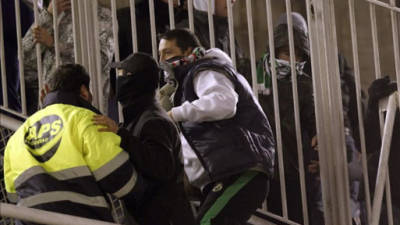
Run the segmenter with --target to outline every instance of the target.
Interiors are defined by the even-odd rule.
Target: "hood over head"
[[[307,23],[304,17],[300,14],[296,12],[292,12],[292,19],[293,27],[298,30],[303,32],[308,35],[308,30]],[[282,14],[281,14],[275,26],[276,27],[282,24],[285,25],[287,25],[288,24],[287,19],[287,15],[288,14],[284,13]]]
[[[221,49],[216,48],[212,48],[208,50],[207,50],[205,54],[204,58],[215,58],[221,60],[221,61],[230,65],[234,64],[233,63],[231,59],[228,55],[228,54],[221,50]]]
[[[309,40],[307,24],[303,16],[298,13],[293,12],[292,15],[293,27],[293,31],[295,50],[301,52],[297,52],[297,54],[302,56],[307,61],[310,57],[310,53]],[[289,48],[289,41],[288,28],[286,12],[280,16],[276,25],[274,29],[274,33],[275,51],[281,48]]]

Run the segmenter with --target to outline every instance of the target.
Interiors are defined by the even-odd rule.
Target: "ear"
[[[84,99],[90,103],[92,102],[92,96],[89,89],[84,85],[82,84],[80,88],[80,96]]]

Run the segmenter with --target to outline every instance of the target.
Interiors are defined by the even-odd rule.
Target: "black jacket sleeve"
[[[380,150],[381,138],[380,132],[379,111],[379,103],[375,101],[369,101],[368,104],[367,111],[364,120],[365,120],[364,125],[365,123],[365,136],[367,149],[368,153],[375,153],[379,151]]]
[[[177,173],[178,156],[180,149],[180,142],[178,132],[174,125],[168,121],[160,119],[147,121],[144,125],[141,132],[140,137],[135,137],[130,131],[125,128],[120,128],[118,133],[121,137],[121,147],[129,153],[131,161],[132,161],[139,173],[143,174],[146,177],[162,182],[174,179]]]

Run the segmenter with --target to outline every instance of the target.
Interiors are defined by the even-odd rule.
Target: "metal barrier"
[[[3,153],[8,140],[14,132],[10,129],[5,129],[7,128],[0,127],[0,157],[1,161],[0,166],[1,164],[0,173],[3,174]],[[8,202],[5,188],[4,183],[4,179],[2,175],[1,177],[0,182],[0,201],[1,203],[5,203]],[[6,218],[8,217],[1,216],[0,223],[2,225],[11,225],[13,224],[13,220],[10,218]]]
[[[112,223],[95,220],[79,217],[57,213],[36,209],[17,206],[10,204],[0,203],[0,216],[15,218],[20,220],[29,221],[40,224],[55,225],[73,225],[71,224],[78,225],[117,225],[116,223]]]
[[[351,224],[349,188],[343,112],[342,107],[342,93],[340,83],[336,26],[334,9],[337,2],[333,0],[320,1],[316,0],[305,0],[309,32],[317,130],[324,211],[325,225]],[[101,81],[101,73],[102,69],[100,52],[98,12],[98,0],[86,1],[71,0],[75,62],[83,64],[88,70],[91,76],[96,106],[102,111],[106,110],[101,103],[104,99]],[[382,157],[378,173],[373,204],[371,204],[371,194],[368,185],[364,185],[367,215],[371,225],[378,225],[381,210],[384,188],[386,193],[389,224],[393,224],[391,208],[390,187],[387,169],[388,151],[396,106],[396,100],[400,102],[400,96],[396,99],[393,94],[389,101],[385,127],[381,115],[383,141],[381,153]],[[289,42],[295,122],[300,184],[300,192],[302,203],[304,225],[310,224],[309,212],[307,200],[303,151],[297,78],[295,60],[295,49],[293,33],[292,8],[292,1],[285,0],[289,35]],[[392,28],[395,64],[397,83],[400,84],[399,28],[398,19],[399,8],[393,0],[388,3],[377,0],[363,0],[369,3],[375,71],[376,77],[381,78],[381,67],[376,17],[376,6],[390,11]],[[288,207],[283,160],[281,118],[280,117],[277,75],[276,68],[271,66],[272,86],[276,125],[277,155],[282,200],[282,215],[275,215],[265,210],[259,210],[258,215],[268,221],[278,221],[288,224],[297,224],[289,219]],[[363,183],[369,184],[368,176],[367,157],[361,98],[361,76],[358,49],[355,0],[348,0],[354,73],[356,90],[363,172]],[[0,26],[1,71],[3,100],[0,125],[16,130],[19,122],[15,122],[10,114],[21,117],[27,116],[27,112],[23,63],[19,63],[22,110],[22,114],[8,109],[5,62],[3,21],[1,19]],[[246,11],[253,92],[259,95],[256,72],[256,50],[254,30],[253,11],[254,0],[237,0],[246,2]],[[234,66],[237,66],[234,25],[234,7],[231,0],[226,0],[230,53]],[[275,58],[273,24],[273,1],[265,0],[268,32],[268,44],[271,58]],[[110,0],[115,61],[120,61],[118,36],[117,0]],[[149,28],[151,32],[152,56],[157,59],[157,39],[156,20],[154,0],[149,0]],[[135,0],[129,0],[131,20],[132,44],[133,52],[138,52],[138,37],[135,4]],[[19,0],[15,0],[15,8],[17,24],[18,54],[19,62],[24,62],[20,20]],[[60,64],[60,55],[58,33],[58,19],[57,10],[54,10],[53,17],[56,66]],[[210,41],[210,46],[215,47],[214,23],[211,0],[207,0]],[[190,30],[195,31],[193,0],[187,0],[187,10]],[[40,53],[40,44],[36,44],[39,87],[44,86],[41,77],[43,71]],[[174,0],[168,0],[168,6],[170,28],[177,27],[174,15]],[[37,1],[33,0],[36,26],[39,14]],[[2,18],[1,1],[0,3],[0,18]]]

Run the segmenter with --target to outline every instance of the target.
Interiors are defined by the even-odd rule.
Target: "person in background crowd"
[[[150,22],[149,1],[140,0],[136,2],[135,7],[136,23],[138,46],[138,51],[150,54],[152,54],[152,51]],[[130,7],[126,7],[118,10],[119,33],[119,37],[120,49],[121,58],[127,58],[132,52],[133,50],[132,41],[131,20]],[[156,31],[157,34],[161,34],[166,32],[169,28],[169,21],[168,0],[155,0],[154,2]],[[178,1],[175,0],[174,3],[175,22],[178,23],[184,17],[183,12],[183,4],[178,4]]]
[[[2,20],[4,32],[4,49],[6,70],[7,88],[7,93],[9,108],[17,111],[21,111],[20,90],[19,79],[19,75],[17,50],[17,39],[15,9],[15,1],[5,0],[1,0],[2,10]],[[20,1],[20,7],[21,23],[22,35],[24,35],[32,23],[33,21],[33,13],[26,4],[22,1]],[[3,94],[1,90],[0,95],[0,105],[3,105]],[[2,82],[0,78],[0,87]],[[0,73],[1,76],[1,70]]]
[[[272,70],[271,66],[275,65],[277,76],[279,103],[279,110],[281,126],[283,158],[285,176],[288,213],[290,219],[298,223],[303,223],[302,199],[301,199],[297,144],[292,86],[289,46],[288,39],[288,30],[286,22],[281,17],[274,29],[275,56],[276,60],[272,58],[268,48],[261,61],[258,63],[257,72],[259,84],[259,100],[264,111],[270,120],[274,131],[276,127],[273,96],[272,91]],[[295,47],[296,66],[297,84],[298,88],[301,138],[305,165],[309,165],[312,160],[317,160],[317,152],[312,149],[313,142],[316,142],[316,128],[313,93],[311,73],[304,71],[305,64],[310,62],[309,49],[309,45],[307,37],[307,28],[303,17],[297,13],[293,13],[293,31]],[[271,182],[271,195],[269,195],[267,201],[269,210],[277,214],[282,214],[281,195],[278,166],[277,164],[275,167],[275,178]],[[306,173],[306,183],[310,185],[310,173]]]
[[[90,77],[82,66],[77,64],[66,64],[57,68],[50,78],[48,83],[50,92],[45,96],[43,109],[29,117],[8,141],[4,154],[4,175],[7,194],[10,201],[16,203],[20,206],[30,207],[44,210],[111,222],[113,221],[109,205],[104,194],[111,194],[116,197],[124,199],[128,206],[136,205],[143,195],[144,191],[147,187],[146,181],[137,172],[130,162],[129,155],[120,146],[121,141],[120,137],[112,133],[98,132],[99,126],[95,126],[92,121],[93,116],[100,112],[91,105],[92,96],[89,87]],[[17,221],[17,224],[34,224],[29,222]]]
[[[57,7],[50,1],[48,5],[44,4],[39,16],[38,26],[32,26],[23,39],[24,64],[26,88],[28,108],[28,113],[32,114],[38,109],[38,91],[43,87],[38,87],[37,60],[35,47],[37,42],[41,44],[41,51],[43,67],[42,81],[45,83],[49,80],[52,73],[56,69],[53,30],[53,9],[58,8],[59,34],[60,64],[72,63],[75,61],[74,54],[73,26],[72,22],[71,5],[71,0],[57,0]],[[99,4],[98,13],[101,56],[102,78],[100,82],[102,87],[104,99],[100,102],[106,110],[109,93],[110,83],[109,72],[114,52],[113,47],[113,41],[111,17],[111,11]]]
[[[373,81],[368,90],[369,97],[367,110],[365,118],[365,129],[367,152],[369,153],[368,162],[368,166],[369,172],[371,193],[374,193],[375,186],[377,175],[380,156],[381,144],[382,144],[381,139],[379,116],[379,101],[382,99],[387,97],[397,91],[397,86],[396,82],[391,81],[389,77],[387,76]],[[400,180],[398,176],[399,166],[398,159],[400,159],[400,154],[399,150],[400,142],[400,119],[399,110],[397,109],[393,128],[392,141],[390,147],[389,163],[388,166],[391,191],[393,216],[394,224],[400,224],[400,193],[396,190],[400,190]],[[380,225],[388,225],[387,211],[386,204],[382,204],[383,207],[380,221]],[[384,197],[384,202],[386,201]]]
[[[148,181],[153,183],[153,187],[148,189],[144,198],[143,203],[134,208],[128,208],[129,212],[133,213],[135,218],[142,225],[188,225],[195,224],[188,200],[185,194],[183,184],[183,167],[180,160],[181,146],[178,129],[165,112],[158,104],[155,95],[159,79],[159,72],[158,65],[151,56],[143,53],[134,53],[121,62],[113,65],[117,70],[117,98],[123,107],[124,123],[120,129],[113,120],[104,116],[95,117],[95,123],[108,126],[102,131],[110,131],[118,134],[122,139],[121,145],[131,156],[132,161],[139,173],[143,175]]]
[[[274,62],[277,74],[278,90],[281,122],[283,159],[284,163],[287,199],[289,218],[299,223],[303,222],[302,204],[301,202],[297,144],[294,117],[294,108],[292,87],[287,15],[283,13],[279,18],[274,30],[275,53],[276,59],[271,59],[269,51],[264,55],[258,66],[259,100],[269,118],[275,118],[274,114],[272,90],[271,64]],[[298,77],[298,84],[299,108],[304,160],[306,167],[306,187],[308,191],[307,198],[311,220],[311,224],[316,225],[324,224],[322,198],[321,186],[319,172],[317,145],[311,66],[307,24],[304,18],[298,13],[292,13],[295,54],[296,60],[296,73]],[[351,208],[354,221],[360,221],[360,206],[358,195],[361,176],[361,166],[358,152],[350,131],[352,121],[349,115],[349,103],[354,93],[349,91],[350,71],[344,61],[340,60],[342,84],[345,121],[346,132],[346,147],[348,154],[348,165],[351,182]],[[269,209],[274,213],[281,214],[280,179],[272,180],[271,193],[267,201]],[[278,179],[281,174],[276,174]],[[274,125],[276,122],[271,120]]]
[[[208,224],[244,224],[262,203],[267,194],[269,180],[273,174],[275,145],[272,132],[268,120],[251,91],[250,86],[244,78],[233,69],[231,59],[222,51],[218,49],[203,50],[196,36],[187,30],[176,29],[163,34],[160,39],[159,47],[160,61],[167,72],[167,79],[174,80],[177,85],[177,89],[173,94],[172,108],[168,113],[173,120],[178,123],[180,128],[183,153],[184,168],[190,184],[201,191],[201,204],[197,217],[197,222],[203,225]]]
[[[212,0],[211,2],[213,17],[214,25],[215,43],[215,47],[220,49],[224,51],[225,53],[230,54],[230,46],[229,29],[227,15],[227,0]],[[193,0],[194,13],[194,21],[195,33],[198,38],[201,44],[206,49],[211,48],[209,27],[208,18],[208,1],[200,0]],[[238,72],[244,75],[247,80],[251,83],[251,72],[250,63],[249,59],[245,57],[243,51],[241,47],[236,40],[234,40],[235,46],[235,51],[237,63],[236,63]],[[177,23],[177,28],[189,28],[189,21],[187,16],[181,22]],[[237,0],[231,0],[232,6]],[[185,4],[187,5],[187,0],[185,0]],[[184,15],[188,15],[185,11]]]
[[[135,0],[135,14],[137,34],[138,51],[150,54],[152,54],[152,41],[150,23],[149,0]],[[117,12],[119,31],[118,29],[119,42],[120,58],[127,58],[133,51],[131,16],[130,3],[126,0],[119,0],[116,5],[120,7]],[[168,0],[155,0],[154,3],[155,17],[156,33],[158,34],[166,32],[169,28]],[[115,94],[115,83],[116,77],[113,70],[111,70],[111,95],[112,97],[110,103],[111,106],[109,116],[116,121],[118,121],[117,102]],[[177,23],[184,17],[183,12],[183,4],[180,4],[178,0],[174,0],[174,12],[175,22]],[[103,2],[109,2],[109,0],[100,0]]]

